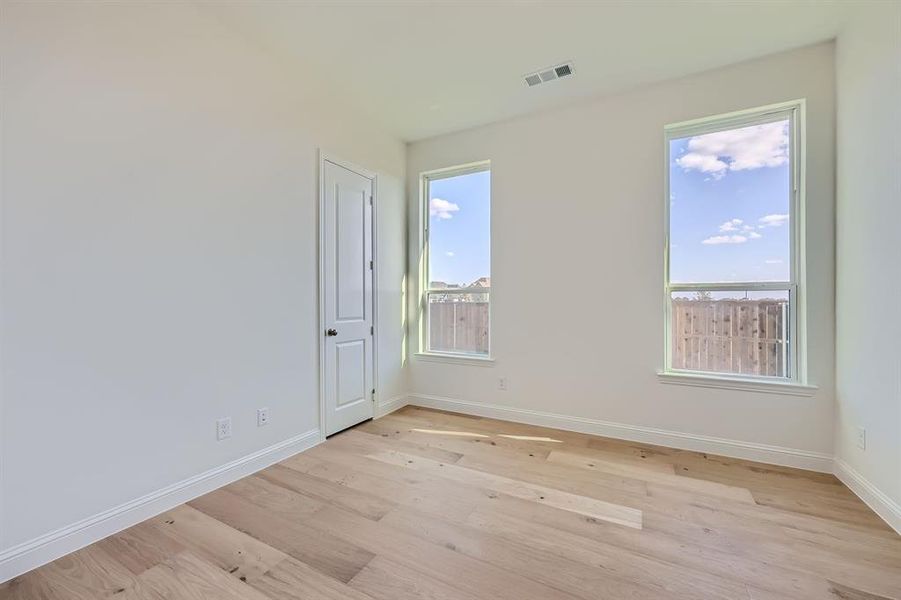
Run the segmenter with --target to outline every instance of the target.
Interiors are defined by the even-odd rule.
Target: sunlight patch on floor
[[[564,443],[560,440],[554,439],[549,437],[535,436],[512,435],[508,434],[498,434],[499,437],[523,441],[547,442],[558,443]]]
[[[458,431],[423,429],[414,428],[410,430],[419,433],[464,437],[486,438],[490,437],[487,435],[479,434],[475,433]]]

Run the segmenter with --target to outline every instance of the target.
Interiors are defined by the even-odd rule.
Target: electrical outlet
[[[498,389],[504,391],[508,390],[508,379],[505,377],[501,377],[499,378],[498,379]]]
[[[857,428],[857,447],[861,450],[866,450],[866,429],[861,427]]]
[[[257,424],[259,428],[269,423],[269,411],[268,407],[264,408],[257,409]]]
[[[232,437],[232,422],[230,417],[226,417],[217,420],[216,424],[217,428],[217,440],[223,440]]]

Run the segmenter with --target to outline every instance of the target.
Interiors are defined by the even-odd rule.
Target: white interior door
[[[372,179],[324,159],[322,192],[323,230],[320,241],[323,260],[324,309],[323,354],[325,428],[326,436],[373,417],[374,325],[373,307],[372,221]]]

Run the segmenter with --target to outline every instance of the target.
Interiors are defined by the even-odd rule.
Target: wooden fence
[[[788,306],[785,300],[772,299],[758,300],[723,300],[674,298],[672,309],[672,368],[679,369],[780,377],[786,376],[788,368],[787,357]],[[433,351],[479,353],[487,354],[489,346],[489,302],[471,302],[431,301],[429,307],[429,348]]]
[[[429,349],[438,352],[462,352],[487,354],[489,349],[489,302],[450,302],[432,301],[429,305]]]
[[[787,344],[788,312],[787,302],[783,300],[719,300],[674,298],[672,308],[672,368],[681,369],[767,376],[787,376]]]

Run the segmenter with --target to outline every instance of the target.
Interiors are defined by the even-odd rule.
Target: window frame
[[[781,103],[666,125],[664,129],[664,340],[664,369],[660,375],[665,382],[689,384],[693,379],[703,385],[704,379],[739,383],[738,389],[754,389],[739,385],[747,383],[778,386],[807,386],[805,293],[806,289],[805,230],[805,128],[806,112],[805,99]],[[674,283],[670,281],[670,173],[671,163],[670,148],[672,140],[778,121],[789,120],[789,162],[791,189],[789,204],[790,250],[789,281]],[[681,291],[748,291],[753,292],[788,291],[788,377],[782,377],[672,368],[672,293]]]
[[[429,359],[438,359],[473,364],[493,362],[491,351],[492,345],[492,314],[491,287],[478,287],[430,289],[430,185],[433,181],[483,172],[491,172],[491,161],[485,160],[445,168],[427,171],[420,174],[420,216],[421,256],[419,296],[420,309],[419,328],[419,348],[418,357]],[[429,344],[430,320],[429,301],[431,294],[475,294],[485,294],[488,299],[488,350],[486,354],[471,352],[439,351],[431,350]],[[492,254],[492,237],[489,223],[489,261]],[[490,221],[492,196],[489,188],[489,219]]]

